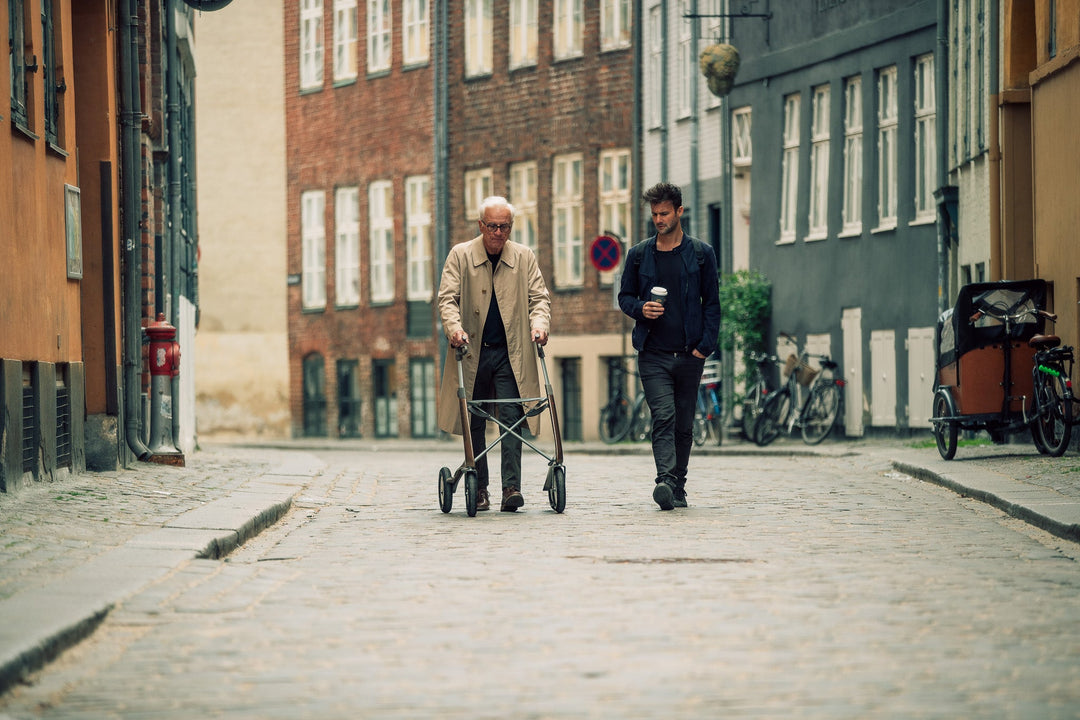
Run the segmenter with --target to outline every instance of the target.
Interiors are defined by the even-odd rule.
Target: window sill
[[[321,306],[317,307],[313,306],[311,307],[302,307],[301,310],[302,314],[324,314],[326,309],[325,306]]]
[[[52,142],[47,142],[47,152],[66,159],[69,157],[69,153],[64,149],[58,145]]]
[[[323,88],[322,83],[316,86],[302,87],[299,90],[299,95],[303,96],[306,95],[310,95],[322,92]]]
[[[340,311],[360,309],[359,301],[351,301],[353,302],[341,303],[335,303],[334,308],[335,311]]]
[[[862,229],[861,226],[857,228],[851,228],[843,230],[842,232],[838,234],[838,239],[843,239],[856,238],[861,237],[862,233]]]
[[[607,46],[602,46],[600,49],[600,53],[608,53],[628,50],[632,48],[632,46],[630,42],[623,44],[614,44]]]
[[[384,68],[368,72],[366,76],[367,80],[379,79],[380,78],[387,77],[391,75],[391,68]]]
[[[794,245],[795,241],[795,236],[789,237],[782,237],[776,241],[775,245],[779,246],[786,245]]]
[[[12,123],[12,130],[28,139],[36,142],[40,138],[27,127],[17,120]]]
[[[926,216],[917,217],[909,223],[909,227],[931,225],[935,223],[935,217],[932,215],[924,215]]]
[[[404,62],[402,68],[402,72],[407,72],[425,68],[429,66],[430,62],[430,58],[424,58]]]
[[[828,234],[826,233],[824,234],[815,234],[809,235],[804,238],[804,243],[810,243],[823,241],[828,239]]]
[[[880,234],[890,232],[894,232],[897,228],[895,221],[890,224],[882,225],[872,229],[870,234]]]
[[[358,80],[357,76],[353,76],[339,79],[335,79],[333,83],[332,87],[336,89],[337,88],[347,87],[356,84]]]

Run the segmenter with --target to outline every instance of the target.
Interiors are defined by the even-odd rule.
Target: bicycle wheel
[[[695,446],[701,446],[705,444],[708,436],[709,428],[706,419],[700,410],[695,412],[693,424],[693,441]]]
[[[632,440],[636,442],[643,442],[651,439],[652,426],[651,411],[646,401],[642,398],[635,412],[629,435]]]
[[[619,442],[625,438],[630,430],[632,419],[630,402],[627,398],[619,396],[608,403],[601,411],[599,421],[599,436],[604,443],[611,444]]]
[[[787,422],[791,409],[792,404],[791,393],[789,387],[784,387],[769,396],[764,405],[755,425],[753,441],[760,446],[766,446],[775,440],[779,435],[783,427]]]
[[[1073,420],[1072,416],[1073,404],[1071,393],[1065,383],[1064,379],[1040,372],[1037,380],[1035,394],[1040,412],[1035,421],[1034,433],[1038,433],[1047,454],[1053,457],[1061,456],[1067,448],[1071,439]]]
[[[939,453],[943,459],[950,460],[955,456],[957,445],[958,427],[957,423],[936,419],[933,423],[933,431]],[[950,393],[946,388],[939,388],[935,394],[933,402],[933,418],[940,418],[954,417],[955,413],[955,406]]]
[[[748,440],[753,440],[755,426],[762,409],[766,397],[766,389],[763,381],[759,380],[749,389],[743,401],[742,410],[741,429],[743,437]]]
[[[809,397],[803,414],[801,431],[804,442],[811,445],[820,443],[829,435],[837,419],[840,402],[839,388],[832,381],[818,385]]]

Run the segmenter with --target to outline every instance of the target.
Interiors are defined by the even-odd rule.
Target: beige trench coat
[[[537,353],[530,334],[533,327],[548,332],[550,325],[550,297],[533,252],[524,245],[508,241],[502,250],[498,269],[494,274],[494,290],[505,327],[508,353],[518,387],[518,397],[540,397],[540,388]],[[462,363],[466,395],[471,401],[478,365],[481,339],[489,307],[492,288],[492,267],[483,244],[481,235],[470,241],[454,246],[447,257],[438,294],[438,306],[444,333],[448,339],[460,329],[468,335],[470,348]],[[443,369],[438,410],[438,425],[443,431],[460,435],[462,431],[457,390],[458,386],[456,350],[449,346]],[[539,415],[527,420],[533,435],[540,433]]]

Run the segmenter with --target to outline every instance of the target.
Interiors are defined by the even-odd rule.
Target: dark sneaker
[[[503,498],[501,508],[501,512],[514,512],[524,505],[524,500],[519,488],[509,487],[503,489]]]
[[[666,511],[671,510],[675,507],[675,502],[673,489],[671,485],[666,482],[661,481],[656,484],[652,495],[654,500],[662,510]]]
[[[685,489],[676,487],[673,491],[673,497],[674,507],[679,508],[687,508],[687,498]]]
[[[490,500],[489,493],[487,488],[479,488],[478,492],[476,509],[479,511],[485,511],[490,510]]]

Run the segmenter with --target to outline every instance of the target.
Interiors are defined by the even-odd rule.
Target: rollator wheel
[[[439,505],[443,513],[448,513],[451,511],[453,502],[453,480],[452,473],[448,467],[442,467],[439,472],[438,487]]]
[[[475,471],[470,470],[465,472],[465,494],[466,510],[469,517],[474,517],[477,512],[478,490],[478,479]]]
[[[565,508],[566,499],[565,482],[565,468],[561,466],[556,466],[552,468],[552,475],[548,490],[549,500],[552,509],[557,513],[562,513]]]

